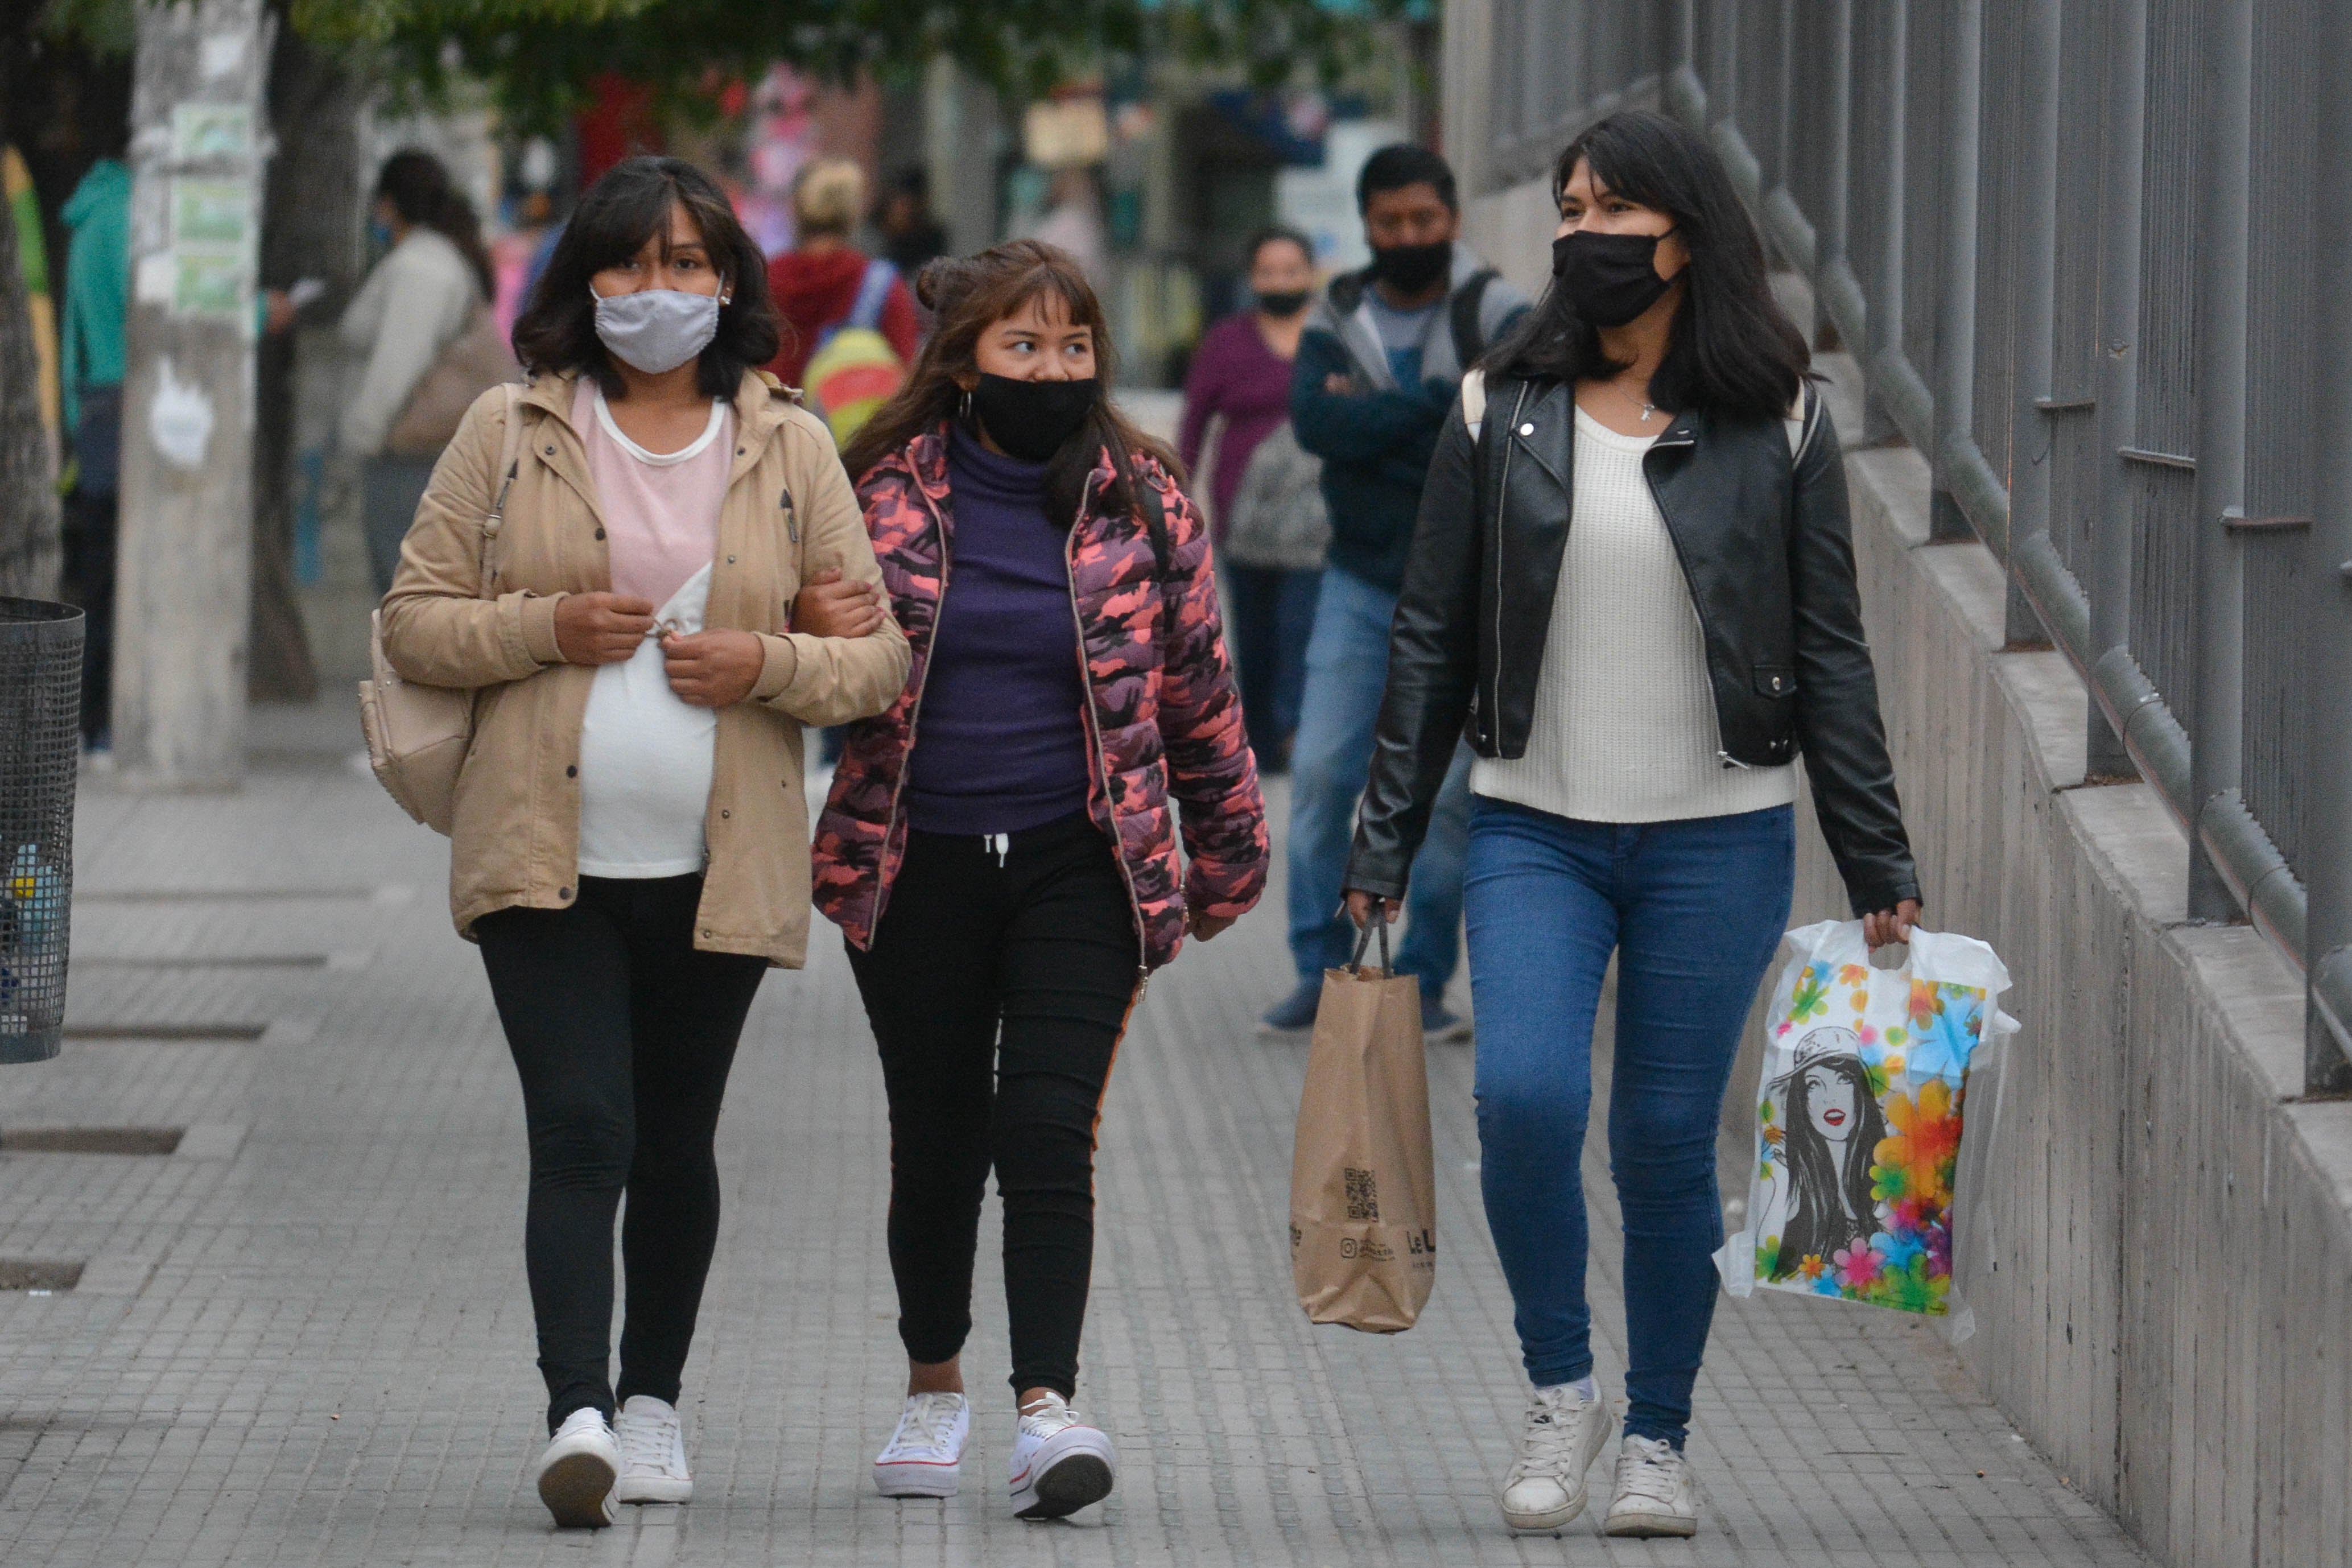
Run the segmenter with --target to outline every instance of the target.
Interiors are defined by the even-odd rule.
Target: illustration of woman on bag
[[[1841,1026],[1811,1030],[1799,1045],[1795,1068],[1775,1087],[1782,1108],[1776,1163],[1759,1215],[1762,1234],[1770,1235],[1777,1221],[1780,1244],[1768,1279],[1780,1281],[1799,1271],[1808,1258],[1826,1260],[1862,1246],[1881,1229],[1872,1193],[1872,1164],[1877,1145],[1886,1135],[1886,1126],[1854,1033]]]

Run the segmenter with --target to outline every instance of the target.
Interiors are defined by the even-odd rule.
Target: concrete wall
[[[1894,752],[1934,925],[1982,936],[2006,957],[2018,985],[2007,1005],[2025,1027],[1970,1083],[1961,1184],[1958,1278],[1979,1327],[1960,1352],[1981,1385],[2074,1483],[2176,1568],[2352,1564],[2352,1103],[2295,1101],[2302,1082],[2302,979],[2248,928],[2185,924],[2186,837],[2147,785],[2083,786],[2085,690],[2063,655],[2000,649],[2004,581],[2000,564],[1978,544],[1927,546],[1927,468],[1909,449],[1864,452],[1849,459],[1858,566]],[[1799,917],[1846,912],[1824,845],[1809,830],[1800,850]],[[1832,359],[1850,391],[1852,362]]]
[[[1987,939],[2009,963],[2017,986],[2005,1003],[2024,1028],[1971,1073],[1958,1212],[1958,1280],[1977,1323],[1959,1352],[1981,1386],[2073,1483],[2173,1568],[2352,1568],[2352,1101],[2302,1101],[2302,977],[2246,927],[2187,924],[2185,834],[2146,784],[2084,785],[2087,692],[2062,654],[2003,649],[2004,572],[1979,544],[1927,545],[1928,468],[1915,450],[1879,449],[1849,456],[1857,568],[1906,820],[1919,856],[1930,924]],[[1543,281],[1551,225],[1548,191],[1538,180],[1475,197],[1465,209],[1469,241],[1522,284]],[[1844,894],[1809,812],[1801,841],[1794,923],[1848,914]],[[1860,376],[1850,358],[1825,355],[1830,406],[1841,432],[1860,430]],[[1750,1106],[1760,1035],[1751,1039],[1731,1107]],[[1752,1125],[1726,1130],[1744,1170]]]

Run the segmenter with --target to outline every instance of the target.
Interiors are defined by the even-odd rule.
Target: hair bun
[[[962,259],[940,256],[926,263],[914,281],[914,294],[920,304],[936,314],[945,315],[973,284],[972,268]]]

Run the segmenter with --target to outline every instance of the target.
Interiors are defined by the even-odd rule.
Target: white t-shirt
[[[715,762],[716,711],[686,704],[670,689],[659,636],[646,637],[629,661],[598,667],[583,719],[580,752],[579,872],[616,879],[652,879],[698,873],[706,858],[705,826]],[[585,378],[573,405],[610,548],[614,590],[656,600],[658,627],[690,635],[704,628],[718,523],[732,457],[731,407],[718,400],[704,434],[679,453],[651,454],[622,433],[592,380]]]
[[[1796,794],[1795,766],[1726,767],[1701,626],[1674,542],[1643,475],[1643,458],[1656,437],[1615,433],[1580,408],[1575,413],[1571,518],[1544,648],[1527,752],[1516,760],[1478,759],[1470,782],[1474,793],[1579,820],[1633,824],[1730,815],[1790,804]]]

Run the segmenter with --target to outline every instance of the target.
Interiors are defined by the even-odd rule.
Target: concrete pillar
[[[265,91],[273,27],[263,0],[198,0],[139,8],[132,110],[131,298],[122,434],[120,555],[113,703],[114,752],[125,782],[178,789],[235,786],[243,768],[252,524],[251,464],[260,179],[268,152]]]

